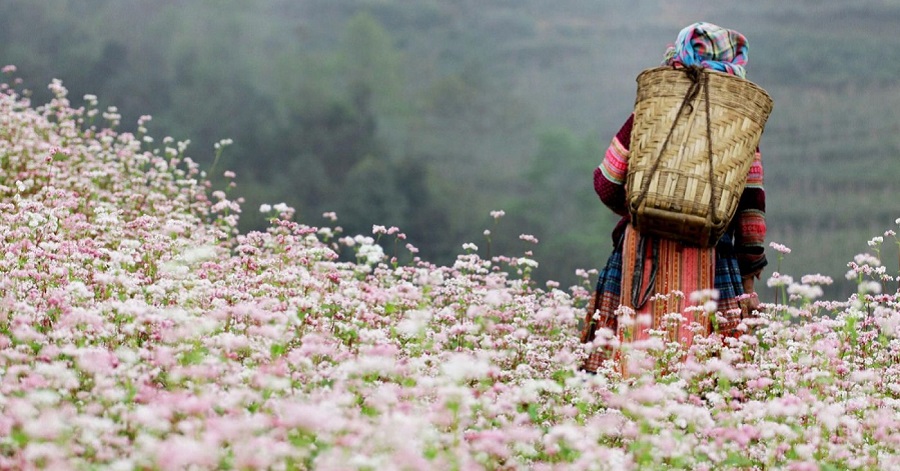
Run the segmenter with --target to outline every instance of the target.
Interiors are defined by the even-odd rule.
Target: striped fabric
[[[667,65],[688,67],[693,65],[724,72],[744,78],[746,77],[745,66],[747,62],[748,46],[746,38],[739,32],[726,29],[710,23],[698,22],[683,29],[679,34],[675,43],[667,49],[663,63]]]
[[[707,334],[714,331],[725,336],[739,336],[737,328],[742,319],[737,297],[744,293],[738,264],[733,254],[729,237],[725,235],[715,248],[702,248],[686,247],[674,241],[657,239],[659,268],[652,292],[670,295],[665,299],[652,299],[635,310],[638,314],[649,314],[651,324],[638,328],[619,325],[617,314],[620,304],[634,308],[629,295],[633,288],[632,276],[636,262],[644,264],[644,277],[638,291],[643,292],[649,280],[652,258],[643,253],[638,262],[637,246],[640,235],[629,225],[599,276],[593,305],[589,308],[582,333],[582,342],[592,341],[598,329],[605,328],[615,332],[620,340],[642,340],[649,337],[649,329],[658,329],[665,314],[679,311],[685,319],[678,327],[670,332],[672,339],[687,347],[691,346],[693,335],[688,328],[693,321],[700,322]],[[713,287],[719,292],[717,321],[714,328],[709,319],[699,319],[686,308],[692,305],[686,298],[673,296],[672,291],[679,291],[688,297],[692,292]],[[581,368],[595,372],[609,356],[609,352],[601,350],[591,354]]]

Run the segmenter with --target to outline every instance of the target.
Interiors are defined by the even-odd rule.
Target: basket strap
[[[706,117],[707,145],[709,165],[708,169],[709,173],[710,191],[710,210],[709,219],[715,227],[720,222],[718,219],[716,187],[712,146],[711,123],[709,88],[709,78],[704,73],[702,86],[704,93]]]
[[[658,270],[659,248],[659,242],[655,238],[649,240],[652,245],[651,264],[651,270],[648,281],[643,293],[641,295],[641,286],[643,281],[644,265],[644,258],[646,254],[646,244],[649,238],[639,234],[640,239],[636,251],[632,279],[631,302],[632,308],[636,311],[642,308],[645,303],[649,300],[655,286]]]

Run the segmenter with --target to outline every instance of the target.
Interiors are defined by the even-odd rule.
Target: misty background
[[[776,0],[737,1],[457,0],[0,0],[0,63],[15,65],[37,104],[47,101],[49,80],[61,78],[75,107],[86,93],[99,96],[101,109],[115,105],[123,118],[119,131],[135,131],[140,115],[153,115],[146,127],[158,143],[166,136],[191,141],[187,154],[202,165],[221,188],[224,169],[238,173],[230,198],[245,197],[240,227],[245,231],[266,227],[259,204],[284,202],[298,209],[296,220],[311,225],[331,225],[321,213],[335,210],[346,234],[370,234],[373,224],[399,227],[427,260],[442,264],[451,262],[466,241],[488,250],[483,230],[492,230],[491,251],[517,257],[531,248],[540,265],[533,276],[560,281],[563,287],[576,283],[575,269],[602,268],[612,247],[609,234],[616,220],[593,193],[592,175],[612,137],[632,110],[637,73],[658,63],[682,26],[705,20],[745,33],[750,45],[748,78],[768,91],[776,103],[761,143],[766,176],[768,239],[792,247],[779,269],[798,280],[802,274],[819,273],[836,278],[829,296],[845,296],[856,288],[843,277],[854,254],[870,251],[867,240],[897,226],[900,157],[900,1]],[[887,238],[882,255],[890,273],[898,272],[897,244]],[[233,139],[213,170],[214,142]],[[779,265],[775,252],[768,248],[770,263],[765,278]],[[541,239],[537,247],[518,239],[523,232]],[[488,213],[502,209],[507,216],[495,222]]]

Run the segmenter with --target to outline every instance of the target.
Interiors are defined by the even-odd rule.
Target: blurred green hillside
[[[767,90],[776,102],[761,145],[766,169],[770,239],[793,248],[780,267],[789,274],[823,273],[837,279],[836,292],[853,289],[843,281],[846,264],[857,253],[870,250],[865,241],[897,225],[900,166],[900,1],[722,1],[450,0],[7,0],[0,2],[0,62],[14,64],[39,103],[48,96],[45,86],[53,77],[62,79],[76,105],[85,93],[99,96],[102,106],[116,106],[123,117],[121,129],[134,129],[139,115],[151,114],[150,135],[192,141],[189,154],[218,178],[224,169],[236,170],[238,186],[230,194],[246,198],[241,226],[248,230],[264,225],[259,204],[288,202],[305,222],[319,224],[324,211],[337,211],[346,233],[370,233],[372,224],[399,226],[424,257],[440,263],[450,260],[467,241],[487,249],[483,229],[492,229],[492,252],[516,255],[532,248],[518,234],[533,234],[542,241],[533,251],[542,265],[534,275],[572,284],[575,268],[600,268],[610,251],[609,232],[615,220],[592,193],[591,175],[611,137],[632,109],[637,73],[660,62],[663,51],[683,26],[702,19],[742,31],[750,41],[749,78]],[[235,140],[213,169],[213,144],[223,138]],[[897,249],[892,246],[883,250],[889,269],[897,271]],[[508,215],[495,225],[488,212],[502,208]]]

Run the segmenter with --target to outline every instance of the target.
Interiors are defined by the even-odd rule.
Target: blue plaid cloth
[[[739,32],[726,29],[710,23],[698,22],[683,29],[679,34],[674,45],[669,46],[665,54],[664,64],[668,65],[689,67],[694,65],[723,72],[745,78],[746,74],[745,69],[748,58],[748,44],[746,38]]]

